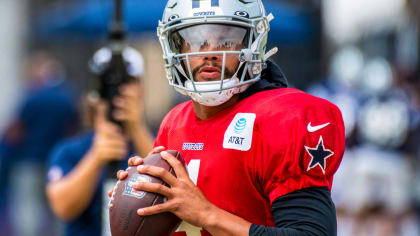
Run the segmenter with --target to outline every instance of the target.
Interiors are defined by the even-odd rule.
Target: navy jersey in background
[[[48,165],[48,181],[55,181],[70,173],[72,170],[84,156],[92,145],[93,137],[93,132],[89,132],[64,141],[58,144],[53,150],[49,158]],[[87,209],[78,217],[76,219],[65,224],[65,235],[68,236],[75,236],[73,235],[82,236],[101,235],[101,218],[103,202],[102,201],[103,192],[102,188],[106,175],[106,168],[104,168],[99,178],[97,186],[92,200]],[[126,168],[126,166],[122,166],[122,170]],[[126,165],[126,161],[122,162]]]

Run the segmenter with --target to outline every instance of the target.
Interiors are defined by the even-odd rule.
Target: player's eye
[[[177,53],[197,52],[211,50],[209,51],[230,50],[238,50],[247,46],[249,39],[249,31],[244,28],[228,25],[206,24],[208,25],[197,25],[181,29],[172,33],[169,40],[171,49]]]

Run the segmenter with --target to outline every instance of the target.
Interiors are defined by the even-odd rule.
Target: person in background
[[[45,194],[43,190],[45,182],[44,178],[46,157],[52,148],[58,141],[75,133],[79,126],[76,98],[74,92],[66,79],[62,66],[50,53],[43,51],[37,51],[30,54],[26,67],[26,89],[24,97],[15,116],[8,125],[0,140],[0,181],[2,185],[0,192],[0,220],[0,235],[38,235],[53,234],[55,229],[53,221],[54,217],[48,209]],[[28,210],[32,214],[27,214]]]
[[[129,75],[138,79],[119,87],[119,94],[112,102],[115,108],[112,113],[113,119],[120,122],[122,126],[117,125],[109,120],[108,114],[109,104],[97,96],[88,95],[87,102],[88,119],[92,121],[92,130],[62,142],[56,146],[50,156],[48,164],[48,180],[46,191],[51,207],[58,218],[65,222],[65,235],[101,235],[101,214],[103,204],[102,199],[102,186],[105,180],[108,164],[112,161],[120,161],[134,154],[145,156],[152,147],[153,139],[146,126],[143,114],[142,88],[138,80],[143,75],[143,60],[140,54],[136,53],[137,60],[130,60],[134,57],[124,58],[128,67]],[[133,53],[133,49],[126,49]]]

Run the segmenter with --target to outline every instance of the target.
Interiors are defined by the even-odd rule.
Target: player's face
[[[214,52],[212,53],[197,55],[190,55],[188,58],[191,71],[195,81],[199,82],[208,81],[216,81],[221,79],[221,75],[223,68],[223,53],[216,53],[223,51],[239,51],[248,45],[248,33],[246,29],[238,27],[226,25],[208,24],[204,24],[181,29],[173,34],[173,46],[179,53],[204,52]],[[227,53],[225,59],[225,68],[224,79],[231,78],[236,71],[239,64],[238,53]],[[183,59],[187,74],[189,72],[187,58],[185,55]]]

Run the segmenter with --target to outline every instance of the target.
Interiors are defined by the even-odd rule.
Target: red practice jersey
[[[310,95],[295,89],[281,88],[257,93],[220,112],[206,120],[200,120],[195,115],[192,102],[182,103],[169,112],[162,123],[154,146],[164,146],[169,150],[178,150],[187,163],[190,176],[212,204],[252,223],[269,226],[274,226],[273,218],[270,209],[271,205],[276,198],[303,188],[327,186],[331,189],[334,174],[341,161],[345,147],[344,126],[341,113],[337,107],[328,101]],[[183,223],[175,235],[210,235],[203,230]]]

